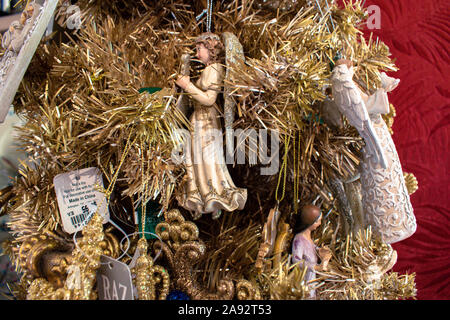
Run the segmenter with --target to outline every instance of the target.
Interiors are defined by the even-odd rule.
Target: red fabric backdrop
[[[449,83],[450,65],[450,0],[368,0],[365,5],[378,5],[381,10],[381,29],[371,31],[389,46],[399,71],[388,74],[402,80],[399,87],[390,94],[390,100],[396,108],[397,114],[394,124],[394,139],[404,171],[414,173],[419,182],[419,190],[411,198],[417,220],[418,227],[416,233],[408,239],[393,245],[398,253],[398,261],[393,271],[415,273],[419,299],[450,299],[450,179],[449,168],[450,163],[448,154],[450,135],[450,87]]]

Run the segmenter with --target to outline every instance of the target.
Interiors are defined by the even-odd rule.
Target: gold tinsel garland
[[[333,226],[330,221],[319,230],[320,234],[317,241],[319,245],[328,244],[332,249],[333,255],[327,270],[319,272],[316,281],[318,299],[330,299],[379,300],[399,298],[414,298],[416,294],[415,283],[415,274],[407,275],[400,275],[396,273],[387,273],[397,261],[397,254],[390,245],[385,244],[373,237],[370,227],[360,231],[354,235],[352,233],[341,239],[336,238],[339,225]]]
[[[234,128],[278,130],[281,136],[280,157],[285,165],[279,176],[260,177],[255,174],[258,167],[235,166],[234,173],[251,192],[245,211],[229,215],[218,222],[197,221],[197,225],[185,220],[181,212],[166,220],[167,234],[160,230],[163,241],[154,249],[164,251],[169,265],[166,269],[179,287],[191,290],[193,298],[225,298],[302,299],[308,296],[308,287],[303,281],[304,272],[290,265],[285,253],[279,253],[275,266],[259,275],[254,267],[261,230],[269,208],[273,207],[281,194],[280,208],[286,221],[296,212],[298,203],[310,203],[318,194],[324,207],[334,212],[318,232],[317,242],[329,245],[333,252],[330,268],[316,280],[318,296],[323,299],[393,299],[415,297],[414,275],[387,274],[385,261],[393,249],[372,238],[369,230],[343,238],[339,214],[333,207],[328,181],[333,178],[344,179],[353,175],[359,163],[359,152],[362,142],[356,131],[348,126],[336,131],[320,122],[320,103],[325,98],[324,89],[329,83],[330,65],[338,52],[357,63],[356,81],[369,92],[379,86],[379,72],[396,70],[386,45],[376,39],[365,40],[357,27],[366,17],[360,1],[351,2],[341,9],[330,3],[330,10],[325,10],[325,1],[319,1],[320,9],[312,2],[299,0],[295,6],[285,3],[279,11],[255,1],[224,1],[214,7],[213,24],[215,33],[233,32],[242,43],[247,61],[245,65],[227,66],[236,71],[228,85],[238,104]],[[191,52],[194,37],[202,31],[200,22],[194,18],[204,9],[198,1],[175,2],[166,0],[155,3],[121,1],[79,0],[78,4],[82,11],[82,28],[69,35],[70,41],[59,44],[54,40],[41,45],[33,59],[16,98],[16,111],[24,117],[26,125],[21,128],[21,140],[26,151],[35,158],[32,165],[24,164],[12,188],[0,192],[1,211],[9,214],[14,238],[6,250],[16,262],[20,261],[20,247],[28,238],[49,231],[62,241],[71,241],[62,230],[52,180],[55,175],[81,167],[96,166],[100,168],[106,181],[112,184],[116,177],[125,188],[123,194],[131,199],[136,207],[144,199],[159,200],[168,215],[176,205],[173,195],[184,169],[170,162],[171,152],[178,140],[175,129],[187,126],[186,119],[173,108],[177,96],[173,83],[182,53]],[[101,248],[102,226],[94,222],[83,230],[98,240],[88,245],[80,241],[80,249],[91,252],[89,260],[75,248],[69,276],[63,289],[55,289],[46,279],[22,280],[22,287],[16,290],[28,291],[28,298],[96,298],[92,286]],[[162,299],[168,292],[168,275],[158,269],[161,275],[154,278],[150,258],[145,254],[140,257],[136,272],[140,298],[155,298],[153,287],[155,281],[163,284]],[[142,87],[158,87],[163,89],[155,94],[139,93]],[[64,26],[66,15],[62,4],[59,9],[59,23]],[[71,280],[78,271],[81,277],[80,289]],[[396,111],[392,107],[393,113],[385,117],[390,128]],[[187,276],[196,267],[199,276],[194,279]],[[411,192],[416,181],[407,175]],[[146,247],[141,240],[138,245],[143,251]],[[178,270],[180,261],[184,263],[183,270]]]

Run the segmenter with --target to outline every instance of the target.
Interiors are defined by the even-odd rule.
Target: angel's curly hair
[[[198,36],[195,43],[198,44],[202,44],[209,50],[210,56],[210,64],[219,63],[224,64],[225,54],[224,46],[219,36],[213,33],[209,32],[205,32]]]

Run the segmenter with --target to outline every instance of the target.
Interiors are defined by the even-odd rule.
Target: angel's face
[[[196,53],[197,58],[203,63],[207,65],[210,59],[210,55],[209,50],[205,47],[203,43],[200,43],[196,45],[197,55]]]
[[[24,12],[22,12],[20,19],[20,24],[24,25],[26,22],[27,18],[27,14]]]
[[[26,11],[27,11],[28,18],[29,17],[31,17],[32,16],[34,12],[34,8],[31,6],[29,6]]]
[[[312,232],[314,230],[316,229],[321,225],[322,217],[321,215],[314,224],[310,227]]]

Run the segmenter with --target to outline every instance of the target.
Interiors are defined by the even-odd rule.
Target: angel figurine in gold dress
[[[185,160],[186,174],[181,185],[177,199],[180,205],[193,213],[194,219],[200,218],[202,214],[211,213],[213,219],[217,219],[223,210],[230,212],[243,209],[247,199],[247,190],[236,187],[227,169],[223,148],[223,137],[220,118],[222,113],[216,102],[218,96],[221,91],[225,75],[224,66],[226,55],[237,51],[226,48],[218,35],[208,32],[200,35],[196,40],[197,58],[206,66],[195,84],[191,82],[189,76],[181,76],[175,83],[186,92],[193,101],[194,111],[190,118],[191,129],[189,145],[185,150]],[[227,95],[225,95],[225,109],[227,109]],[[225,43],[231,43],[226,36],[225,36]],[[225,114],[229,116],[229,111],[225,110]]]

